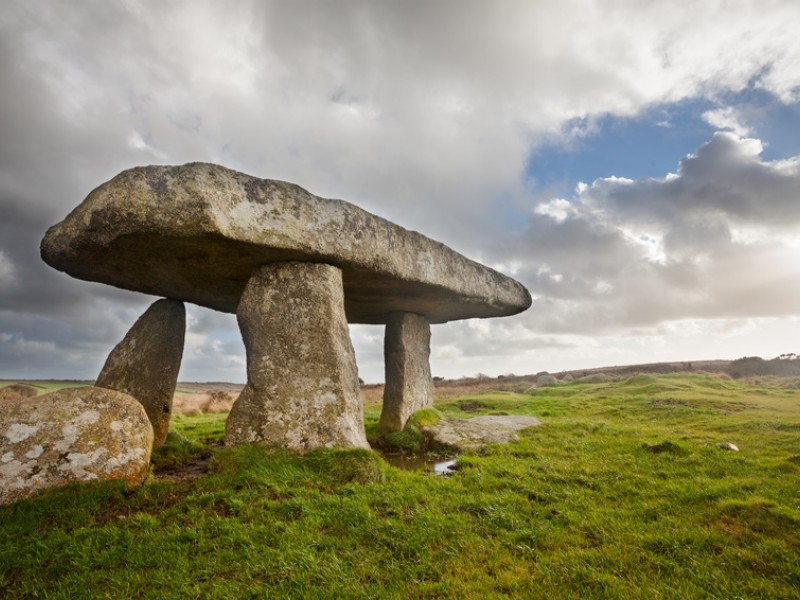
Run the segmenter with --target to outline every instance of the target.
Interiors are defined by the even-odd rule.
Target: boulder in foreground
[[[142,405],[132,397],[117,391],[91,387],[83,387],[60,390],[34,398],[7,400],[0,405],[0,504],[6,504],[32,495],[40,490],[61,486],[70,482],[121,479],[131,484],[141,483],[147,477],[153,437],[152,428]]]

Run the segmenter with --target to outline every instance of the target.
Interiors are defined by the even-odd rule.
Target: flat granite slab
[[[518,432],[523,429],[541,425],[541,421],[535,417],[522,415],[486,415],[467,419],[444,417],[434,424],[422,426],[423,431],[437,444],[451,447],[459,450],[476,449],[488,444],[509,443],[518,439]]]
[[[521,284],[414,231],[410,231],[344,201],[320,198],[291,183],[256,178],[218,165],[193,162],[182,166],[146,166],[125,171],[97,188],[60,223],[49,229],[41,245],[42,258],[50,265],[77,278],[189,302],[233,314],[253,269],[263,264],[290,261],[327,263],[342,269],[347,320],[352,323],[385,323],[392,312],[410,312],[425,316],[432,324],[467,318],[507,316],[522,312],[531,305],[531,296]]]

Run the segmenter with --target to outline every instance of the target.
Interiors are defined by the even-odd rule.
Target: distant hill
[[[756,357],[745,357],[734,360],[708,360],[649,363],[570,370],[553,373],[559,380],[569,376],[574,379],[600,374],[615,378],[621,378],[640,373],[661,374],[690,371],[724,373],[736,379],[761,376],[800,377],[800,356],[790,353],[771,359]],[[522,375],[508,374],[495,377],[479,374],[475,376],[449,380],[438,377],[433,377],[438,397],[483,391],[489,389],[530,387],[536,383],[538,373]],[[202,395],[216,393],[220,398],[222,393],[233,400],[243,390],[244,384],[225,382],[177,382],[176,398]],[[66,380],[0,380],[0,388],[15,383],[24,383],[38,388],[40,394],[60,388],[84,385],[92,385],[94,381]],[[380,402],[383,390],[383,383],[361,385],[366,402]]]

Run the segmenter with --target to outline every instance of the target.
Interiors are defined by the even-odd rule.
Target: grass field
[[[0,380],[0,389],[9,385],[17,383],[21,383],[36,388],[39,395],[66,388],[89,386],[93,385],[94,381],[82,380],[72,380],[68,381],[62,380]]]
[[[171,465],[211,453],[209,474],[181,480],[162,471],[146,486],[129,490],[115,483],[67,487],[0,509],[0,596],[4,598],[758,598],[800,598],[800,390],[750,385],[701,374],[638,375],[624,381],[543,388],[524,393],[490,392],[445,398],[436,405],[443,414],[463,417],[494,413],[536,415],[545,425],[524,431],[521,441],[458,457],[459,472],[447,478],[396,470],[369,451],[317,451],[304,458],[252,447],[219,448],[225,415],[175,416],[173,437],[186,452],[176,452]],[[368,431],[373,430],[380,409],[366,406]],[[737,445],[740,452],[721,449],[726,442]]]

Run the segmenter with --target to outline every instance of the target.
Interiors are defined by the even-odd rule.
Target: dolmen
[[[261,443],[303,452],[322,447],[367,447],[357,369],[347,323],[385,324],[386,387],[379,429],[383,434],[401,429],[412,412],[433,404],[433,386],[429,363],[431,325],[459,319],[510,316],[525,310],[532,304],[529,292],[519,283],[416,232],[405,229],[345,201],[320,198],[291,183],[257,178],[214,164],[192,163],[181,166],[151,166],[128,169],[97,188],[41,241],[41,255],[49,265],[74,277],[162,297],[147,311],[112,353],[95,385],[132,395],[142,403],[153,426],[156,445],[165,439],[183,346],[186,302],[237,315],[247,355],[247,383],[226,421],[225,444]]]

